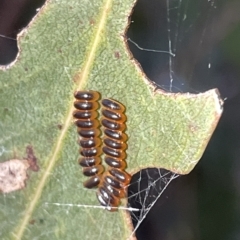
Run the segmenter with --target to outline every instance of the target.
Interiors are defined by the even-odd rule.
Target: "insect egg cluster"
[[[120,199],[126,197],[126,190],[129,183],[130,183],[131,177],[125,170],[127,166],[125,159],[126,159],[127,137],[125,133],[126,127],[126,122],[125,107],[120,103],[111,99],[103,99],[101,103],[102,109],[101,125],[99,122],[98,117],[98,111],[99,105],[98,101],[100,97],[99,93],[95,91],[77,91],[74,95],[76,99],[74,106],[76,109],[73,114],[80,138],[79,142],[80,146],[80,153],[82,157],[79,159],[79,163],[83,168],[83,174],[91,178],[84,182],[84,187],[89,188],[98,187],[97,194],[97,198],[101,205],[110,211],[115,211],[120,202]],[[105,156],[104,159],[108,168],[105,172],[100,156],[103,152]],[[102,140],[100,137],[100,127],[102,127],[103,135]]]
[[[76,109],[73,113],[73,117],[76,119],[75,124],[77,127],[78,134],[80,135],[79,146],[80,144],[80,156],[79,163],[83,168],[83,174],[91,178],[84,182],[84,187],[89,188],[93,188],[98,186],[102,177],[102,173],[104,172],[104,168],[101,162],[100,156],[102,151],[101,150],[101,143],[99,125],[98,114],[97,110],[99,107],[98,100],[100,96],[99,92],[91,91],[79,91],[74,94],[76,101],[73,103]]]
[[[126,197],[126,188],[130,181],[131,177],[128,173],[124,171],[127,165],[125,160],[126,156],[126,152],[125,151],[127,146],[126,143],[127,137],[124,132],[126,128],[125,121],[126,121],[126,117],[124,113],[125,109],[123,105],[118,102],[111,99],[102,99],[102,107],[103,105],[101,124],[104,128],[103,146],[102,150],[105,155],[105,163],[110,167],[105,174],[104,174],[97,193],[97,197],[101,205],[105,206],[108,210],[113,211],[116,209],[111,207],[117,207],[120,202],[120,198]]]

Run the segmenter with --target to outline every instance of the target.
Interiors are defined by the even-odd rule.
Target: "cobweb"
[[[213,46],[220,42],[226,31],[226,27],[220,31],[218,22],[222,23],[222,14],[217,14],[219,10],[223,11],[223,7],[218,8],[217,1],[211,0],[202,1],[178,0],[139,1],[135,9],[134,15],[138,9],[144,17],[141,21],[145,21],[141,29],[150,32],[134,33],[134,27],[138,28],[137,21],[132,19],[132,25],[128,33],[129,47],[142,66],[145,72],[150,79],[155,82],[158,87],[169,92],[200,92],[217,85],[215,81],[207,81],[212,77],[215,70],[212,62],[220,53],[213,50]],[[165,169],[147,169],[139,172],[139,174],[134,176],[128,189],[128,196],[129,202],[127,208],[130,212],[134,226],[133,236],[149,212],[165,190],[173,180],[180,176]],[[150,19],[144,19],[145,15],[153,15]],[[143,14],[143,8],[147,8],[146,5],[150,8]],[[94,208],[101,207],[97,205],[89,207]],[[199,79],[206,79],[206,82],[199,81]],[[59,203],[54,203],[60,206],[64,204]],[[0,35],[4,39],[9,37]],[[79,207],[88,207],[80,204]],[[67,206],[73,206],[70,202]],[[149,25],[153,28],[150,31]]]
[[[212,0],[200,1],[178,0],[150,1],[140,0],[136,6],[132,16],[132,23],[128,32],[128,40],[130,49],[135,57],[139,62],[147,76],[160,88],[168,92],[186,92],[197,93],[218,87],[221,93],[225,93],[223,83],[219,79],[219,73],[217,73],[220,63],[218,60],[223,54],[222,50],[218,48],[223,38],[234,29],[232,23],[237,21],[239,18],[237,11],[232,11],[236,7],[233,3],[221,2]]]
[[[176,179],[179,175],[170,171],[163,169],[152,168],[146,169],[141,171],[137,174],[133,176],[131,184],[128,188],[128,195],[129,207],[135,209],[139,209],[139,211],[130,211],[134,227],[134,230],[132,234],[135,234],[140,225],[154,205],[171,182],[172,180]]]

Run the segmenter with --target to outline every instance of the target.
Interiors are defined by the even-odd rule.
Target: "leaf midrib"
[[[51,174],[53,168],[58,159],[58,155],[62,148],[63,140],[67,133],[69,127],[70,127],[72,120],[72,113],[74,108],[72,104],[67,113],[65,122],[64,122],[62,130],[59,136],[53,149],[53,153],[45,170],[36,188],[32,195],[33,196],[28,199],[32,199],[29,204],[28,204],[23,217],[19,223],[16,227],[16,229],[13,233],[14,239],[21,239],[23,235],[27,225],[38,202],[40,198],[45,185],[48,178]],[[102,38],[103,31],[105,27],[108,14],[112,4],[112,0],[106,0],[103,6],[102,10],[99,14],[99,23],[95,30],[95,34],[93,34],[93,38],[89,45],[90,46],[90,50],[88,54],[86,54],[86,58],[84,62],[85,63],[81,71],[81,74],[78,74],[79,78],[75,79],[77,83],[77,89],[79,90],[83,88],[86,83],[92,66],[94,61],[97,49],[101,42]]]

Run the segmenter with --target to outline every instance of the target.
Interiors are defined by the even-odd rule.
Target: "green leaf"
[[[222,111],[218,93],[214,90],[196,95],[190,94],[172,94],[157,90],[148,81],[129,53],[123,40],[128,22],[128,17],[134,4],[133,0],[114,1],[110,0],[88,1],[65,0],[61,1],[53,0],[47,2],[36,17],[19,37],[20,52],[17,61],[0,72],[0,138],[1,161],[17,158],[22,159],[26,157],[25,150],[28,145],[32,146],[40,168],[38,172],[29,172],[26,187],[21,190],[1,195],[1,203],[0,218],[2,223],[0,229],[0,239],[127,239],[131,234],[130,218],[122,211],[111,213],[101,209],[80,207],[48,205],[44,203],[66,203],[99,206],[94,191],[84,189],[81,183],[85,180],[77,163],[78,156],[77,133],[72,119],[73,103],[73,92],[77,89],[93,89],[101,92],[102,97],[111,97],[121,102],[126,106],[128,143],[128,171],[132,174],[146,167],[162,167],[185,175],[192,170],[200,158],[216,126]]]

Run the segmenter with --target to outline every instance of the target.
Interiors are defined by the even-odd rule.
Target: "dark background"
[[[170,54],[145,51],[139,49],[133,44],[129,42],[129,46],[134,56],[140,63],[145,73],[150,79],[158,84],[159,88],[172,92],[185,92],[198,93],[214,88],[218,88],[224,101],[224,112],[217,128],[201,160],[190,174],[173,180],[137,230],[138,240],[144,239],[179,240],[240,240],[240,114],[240,1],[220,0],[213,1],[201,0],[138,0],[131,19],[132,23],[126,35],[143,48],[169,51],[169,44],[176,57],[169,58]],[[16,34],[27,25],[31,18],[45,1],[36,1],[24,0],[14,1],[0,0],[0,66],[9,63],[16,57],[17,51]],[[153,179],[159,179],[159,170],[149,169],[141,173],[142,179],[141,187],[146,188]],[[159,180],[157,185],[147,193],[149,203],[160,192],[163,183]],[[130,205],[139,207],[139,202],[132,198]],[[134,183],[130,189],[131,193],[140,189],[134,188]],[[137,174],[133,179],[138,179]]]

